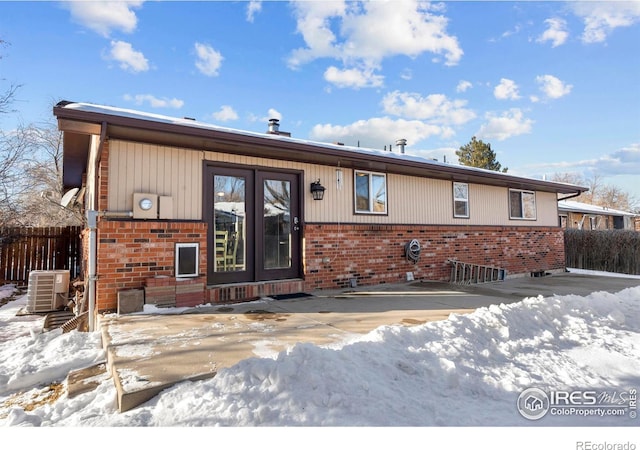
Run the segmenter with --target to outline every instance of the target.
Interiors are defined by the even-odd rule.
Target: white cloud
[[[249,121],[254,122],[261,122],[267,125],[269,120],[272,119],[282,120],[282,115],[279,111],[274,108],[269,108],[266,116],[261,116],[251,113],[248,118]]]
[[[476,117],[475,113],[471,110],[465,108],[467,102],[463,100],[449,100],[444,94],[433,94],[423,97],[416,93],[396,91],[386,94],[382,101],[383,108],[386,113],[411,119],[429,120],[435,123],[460,125],[469,121]]]
[[[273,108],[269,108],[267,117],[266,118],[267,122],[270,119],[275,119],[282,120],[282,115],[280,112]]]
[[[238,116],[237,112],[229,105],[223,105],[219,111],[213,113],[213,117],[217,120],[223,122],[233,120],[237,120]]]
[[[401,72],[400,77],[405,80],[411,80],[413,77],[413,73],[411,70],[411,69],[406,68]]]
[[[564,19],[558,18],[545,19],[545,23],[549,26],[536,41],[544,43],[544,42],[551,41],[552,47],[556,47],[561,45],[565,43],[567,39],[569,34],[566,30],[567,23]]]
[[[629,146],[595,158],[573,161],[565,161],[553,163],[546,163],[527,166],[530,169],[549,172],[572,172],[589,171],[600,174],[604,176],[631,175],[637,175],[640,171],[640,143],[634,143]]]
[[[603,42],[616,28],[632,26],[634,24],[640,22],[640,2],[636,1],[605,1],[601,2],[569,2],[570,6],[575,14],[584,20],[585,27],[581,38],[584,43],[592,43]]]
[[[151,107],[156,108],[169,108],[180,109],[184,105],[184,101],[174,98],[158,98],[152,95],[148,94],[139,94],[135,95],[125,94],[124,97],[125,100],[134,102],[136,105],[140,105],[144,103],[148,103]]]
[[[320,58],[331,58],[341,61],[345,67],[344,72],[358,66],[362,72],[379,68],[385,58],[400,55],[415,57],[427,52],[443,57],[446,65],[454,65],[458,63],[463,54],[456,37],[447,34],[448,18],[437,14],[443,6],[415,0],[408,0],[400,2],[353,2],[339,1],[321,2],[299,1],[294,3],[294,12],[297,23],[297,31],[302,35],[306,46],[292,50],[288,60],[289,67],[294,68]]]
[[[383,85],[384,78],[383,76],[374,74],[372,69],[366,69],[362,70],[354,68],[350,69],[339,69],[334,66],[330,66],[324,73],[324,79],[340,88],[353,88],[357,89],[365,87],[379,87]]]
[[[468,81],[464,80],[460,80],[457,86],[456,87],[456,92],[465,92],[470,88],[472,87],[472,83]]]
[[[64,5],[71,13],[73,20],[94,31],[107,38],[113,29],[119,30],[128,33],[134,32],[137,25],[137,18],[133,8],[139,8],[144,2],[137,0],[132,1],[122,0],[116,1],[75,1],[65,2]]]
[[[217,76],[223,59],[222,54],[209,45],[196,42],[195,47],[197,58],[195,65],[202,74],[209,76]]]
[[[518,91],[518,86],[513,80],[502,78],[499,83],[494,89],[494,95],[497,99],[504,100],[515,100],[520,98]]]
[[[149,65],[148,61],[141,52],[134,50],[130,43],[122,41],[111,41],[111,49],[109,53],[109,58],[119,62],[120,67],[124,70],[130,71],[135,73],[149,70]]]
[[[450,127],[428,124],[418,120],[393,119],[388,117],[365,119],[346,125],[317,124],[313,127],[309,137],[314,140],[328,142],[343,142],[348,145],[382,149],[386,146],[395,145],[396,139],[407,139],[409,146],[415,145],[419,142],[432,136],[450,137],[455,133]]]
[[[501,141],[514,136],[530,133],[532,128],[533,120],[525,118],[521,110],[517,108],[513,108],[498,116],[492,113],[486,113],[487,122],[481,126],[479,130],[476,134],[477,138],[490,139],[496,139]]]
[[[254,21],[254,16],[261,11],[262,7],[262,1],[260,0],[250,0],[247,5],[247,13],[246,17],[247,21],[252,22]]]
[[[544,93],[546,97],[552,99],[556,99],[564,96],[570,93],[573,87],[572,85],[565,83],[556,77],[551,75],[547,75],[536,76],[536,81],[540,86],[540,90]]]
[[[296,16],[297,26],[297,31],[302,35],[307,47],[293,50],[288,60],[290,67],[296,68],[301,65],[319,58],[328,57],[333,57],[338,58],[340,54],[340,49],[334,45],[337,39],[331,28],[331,19],[337,17],[342,17],[345,13],[346,5],[341,1],[324,2],[326,1],[313,2],[301,1],[294,3],[294,11]]]

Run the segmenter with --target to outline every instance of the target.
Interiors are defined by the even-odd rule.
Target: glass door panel
[[[292,260],[291,255],[292,248],[291,223],[291,182],[284,180],[276,180],[266,179],[263,183],[263,223],[264,227],[263,236],[263,261],[265,270],[274,269],[287,269],[291,267]]]
[[[247,246],[246,213],[246,179],[240,176],[222,175],[214,175],[214,221],[214,249],[215,253],[214,272],[230,272],[246,270],[247,255],[246,250]]]
[[[300,183],[301,173],[268,171],[238,166],[205,163],[204,174],[206,181],[203,200],[204,216],[208,226],[207,247],[207,282],[212,285],[293,278],[299,278],[302,274],[300,206]]]

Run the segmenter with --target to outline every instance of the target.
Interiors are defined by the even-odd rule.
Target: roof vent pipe
[[[404,154],[405,152],[405,147],[407,143],[407,140],[405,139],[398,139],[396,142],[396,147],[397,145],[400,149],[400,153]]]
[[[269,119],[268,131],[266,131],[270,134],[279,134],[279,119],[271,118],[273,119]]]

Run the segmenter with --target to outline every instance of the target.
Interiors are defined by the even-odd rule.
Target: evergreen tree
[[[469,143],[461,147],[456,151],[460,164],[468,166],[498,171],[505,173],[507,172],[508,168],[502,168],[500,163],[496,159],[496,154],[492,150],[490,144],[485,143],[481,140],[477,140],[474,135]]]

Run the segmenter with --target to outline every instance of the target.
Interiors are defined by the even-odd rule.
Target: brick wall
[[[117,291],[144,287],[147,279],[157,276],[174,277],[175,261],[175,243],[199,242],[199,271],[201,276],[206,276],[207,224],[200,222],[137,221],[125,220],[103,220],[98,222],[97,244],[98,248],[96,296],[96,311],[116,310],[117,304]]]
[[[307,289],[339,288],[349,286],[352,278],[357,280],[358,285],[368,285],[406,281],[406,272],[413,272],[415,279],[448,280],[452,267],[446,263],[448,259],[456,259],[463,262],[495,266],[507,269],[507,274],[520,274],[546,270],[563,269],[565,264],[563,230],[555,227],[520,227],[486,226],[476,227],[452,226],[362,225],[306,224],[305,229],[306,250],[305,284]],[[404,245],[416,238],[422,246],[418,264],[408,261],[404,255]]]

